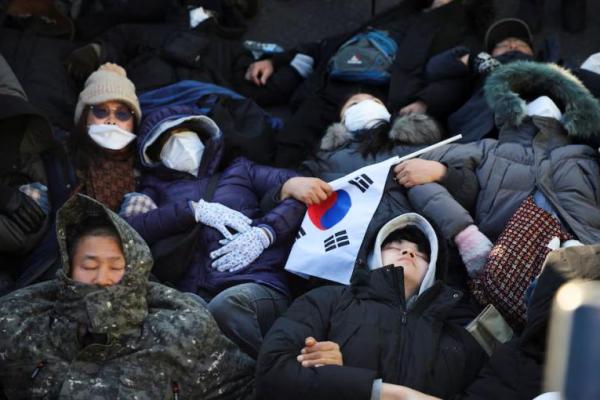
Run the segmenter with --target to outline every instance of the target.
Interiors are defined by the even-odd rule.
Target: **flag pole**
[[[397,156],[394,158],[398,159],[394,161],[394,165],[406,160],[420,156],[420,155],[440,147],[445,145],[456,141],[462,138],[462,133],[454,136],[434,144],[409,154],[402,157]]]

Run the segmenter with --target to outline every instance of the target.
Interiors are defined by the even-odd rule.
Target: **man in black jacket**
[[[257,386],[259,397],[274,399],[326,399],[333,398],[356,399],[396,399],[408,387],[444,398],[461,392],[476,376],[485,359],[483,350],[462,326],[475,316],[461,305],[462,293],[447,286],[439,280],[444,273],[443,258],[438,249],[439,243],[433,227],[419,214],[404,214],[391,220],[380,229],[376,239],[373,253],[370,257],[370,272],[366,268],[357,270],[350,287],[329,286],[316,289],[299,298],[273,326],[264,341],[258,361]]]
[[[535,399],[542,393],[544,364],[547,358],[546,353],[555,350],[547,345],[552,301],[561,285],[574,279],[587,281],[600,279],[600,245],[592,245],[562,248],[549,254],[540,275],[532,286],[527,306],[527,324],[520,336],[513,337],[509,342],[499,345],[475,379],[464,392],[451,397],[452,400],[476,400]],[[315,343],[314,338],[308,338],[307,346],[302,353],[306,354],[308,348],[314,348],[318,345],[320,350],[309,354],[317,354],[316,360],[306,365],[338,363],[343,359],[338,344],[330,342]],[[441,400],[405,386],[388,385],[386,390],[382,391],[381,400]]]
[[[0,238],[0,294],[9,289],[13,279],[20,275],[25,258],[36,250],[36,246],[48,231],[52,221],[52,208],[67,189],[58,182],[65,167],[66,158],[53,140],[50,124],[29,102],[23,89],[4,57],[0,53]]]
[[[452,134],[463,134],[462,142],[472,142],[488,137],[496,137],[498,132],[495,127],[493,110],[487,104],[484,83],[497,67],[517,61],[536,61],[533,38],[529,26],[522,20],[515,18],[503,18],[490,25],[483,40],[485,52],[478,52],[463,46],[453,48],[431,58],[425,68],[425,76],[430,85],[437,82],[439,96],[443,96],[447,109],[452,111],[445,115],[439,115],[438,118],[447,118],[447,129]],[[600,98],[600,75],[580,68],[571,68],[571,72],[588,88],[596,98]],[[444,94],[452,90],[457,90],[458,96],[447,97]]]

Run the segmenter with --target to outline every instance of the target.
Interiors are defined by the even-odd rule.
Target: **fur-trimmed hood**
[[[542,63],[529,61],[518,61],[500,66],[485,82],[485,95],[487,103],[494,113],[496,126],[519,126],[527,115],[526,101],[544,95],[550,97],[563,111],[562,123],[570,137],[582,140],[589,139],[600,135],[600,103],[571,72],[555,64]]]
[[[425,114],[415,113],[400,117],[395,119],[388,134],[390,140],[409,145],[419,145],[432,144],[438,142],[442,139],[442,134],[436,121],[431,117]],[[324,136],[321,141],[320,150],[329,151],[335,150],[360,137],[361,136],[352,133],[341,123],[334,123],[328,127]],[[368,129],[365,131],[361,131],[361,135],[369,135]]]

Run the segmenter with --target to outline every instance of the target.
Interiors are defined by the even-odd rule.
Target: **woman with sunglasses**
[[[70,141],[71,154],[79,183],[76,192],[84,193],[98,200],[113,210],[118,210],[125,194],[135,190],[134,171],[134,148],[135,130],[141,119],[141,111],[134,84],[128,79],[125,70],[116,64],[106,63],[89,76],[79,97],[75,112],[75,128]]]

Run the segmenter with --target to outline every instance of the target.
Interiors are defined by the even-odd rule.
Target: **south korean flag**
[[[386,180],[391,167],[397,163],[397,157],[389,160],[363,168],[351,174],[330,183],[334,191],[328,199],[320,204],[309,207],[287,262],[285,269],[300,275],[308,275],[346,284],[350,281],[355,259],[365,234],[366,229],[381,199]]]
[[[313,276],[345,284],[349,284],[358,252],[370,222],[381,200],[387,178],[391,168],[403,160],[415,157],[436,147],[458,139],[460,135],[400,158],[394,157],[382,162],[364,167],[344,177],[329,182],[334,191],[328,199],[321,203],[309,207],[287,261],[285,269],[304,277]]]

